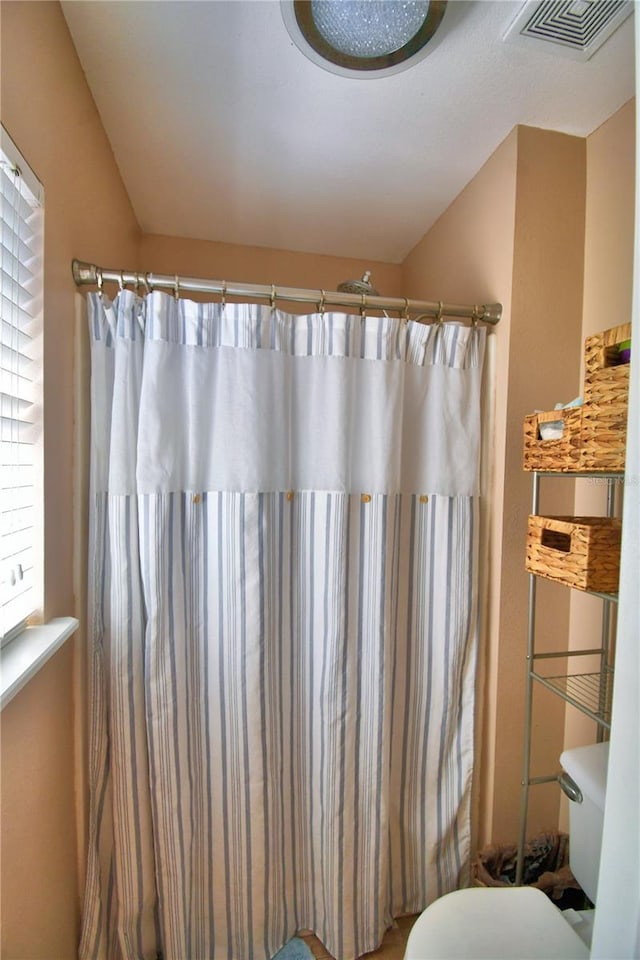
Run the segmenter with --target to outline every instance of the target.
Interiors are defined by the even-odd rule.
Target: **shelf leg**
[[[515,885],[522,885],[524,866],[524,850],[526,841],[530,776],[531,737],[533,697],[533,681],[532,677],[535,631],[536,576],[529,573],[528,622],[527,639],[525,702],[525,732],[523,750],[523,760],[521,788],[521,799]],[[532,514],[537,515],[539,504],[539,474],[534,471],[533,476],[532,501]]]
[[[608,670],[610,659],[612,603],[608,600],[604,600],[602,611],[602,632],[599,697],[599,716],[604,717],[607,704],[607,692],[609,679]],[[615,515],[615,478],[607,478],[607,517],[612,519]],[[602,742],[605,738],[606,731],[602,725],[598,724],[597,731],[597,742]]]

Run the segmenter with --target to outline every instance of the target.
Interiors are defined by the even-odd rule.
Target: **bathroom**
[[[521,469],[523,416],[573,398],[578,391],[584,337],[632,317],[636,105],[632,90],[587,137],[515,124],[401,261],[294,251],[259,238],[243,244],[149,233],[136,217],[76,51],[63,9],[58,2],[8,2],[2,2],[2,120],[46,190],[45,262],[45,618],[77,616],[82,625],[2,711],[2,956],[10,960],[63,960],[77,956],[85,875],[88,808],[85,621],[86,549],[88,347],[78,316],[79,295],[70,273],[74,257],[98,264],[164,273],[329,290],[370,268],[376,288],[388,296],[459,303],[503,303],[503,318],[491,332],[492,401],[484,413],[483,589],[485,596],[477,698],[472,851],[492,842],[510,842],[517,836],[521,771],[527,594],[522,547],[531,497],[530,479]],[[536,705],[537,766],[555,770],[561,750],[593,739],[593,726],[541,693]],[[594,618],[592,599],[553,594],[553,619],[543,625],[551,644],[568,635],[576,646]],[[566,807],[556,787],[540,786],[531,801],[529,834],[566,824]],[[562,487],[543,508],[558,514],[581,513],[600,490],[577,492]],[[604,887],[617,927],[624,928],[624,894],[637,903],[637,858],[623,889]],[[638,722],[632,713],[622,721],[618,764],[637,764]],[[634,823],[616,842],[612,812],[610,874],[621,868],[617,845],[632,856]],[[618,654],[629,657],[621,676],[638,689],[637,653],[620,639]],[[184,171],[177,170],[175,196],[179,199]],[[637,637],[637,603],[629,627]],[[147,121],[142,101],[138,122],[143,128]],[[602,945],[598,957],[614,956]],[[94,38],[108,49],[107,36]]]

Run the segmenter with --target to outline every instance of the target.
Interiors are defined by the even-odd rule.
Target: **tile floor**
[[[399,918],[386,933],[381,946],[376,950],[365,955],[363,960],[403,960],[406,944],[411,928],[418,915]],[[297,935],[306,942],[316,960],[335,960],[323,945],[313,934],[302,932]]]

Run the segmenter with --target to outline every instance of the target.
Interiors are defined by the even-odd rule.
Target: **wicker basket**
[[[615,593],[618,588],[620,555],[621,525],[619,520],[600,517],[566,517],[530,516],[528,523],[526,568],[529,572],[579,589],[605,593]]]
[[[584,470],[624,470],[625,452],[630,363],[619,363],[618,344],[631,338],[631,324],[624,324],[587,338],[585,342],[585,368],[584,401],[582,421],[582,450],[580,467]]]
[[[580,406],[530,415],[524,419],[524,436],[523,467],[525,471],[541,470],[565,472],[579,470],[581,457],[581,429],[582,411]],[[543,440],[540,435],[540,423],[563,422],[563,433],[560,439]]]

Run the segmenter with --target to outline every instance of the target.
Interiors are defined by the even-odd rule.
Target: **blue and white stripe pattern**
[[[393,320],[337,315],[295,317],[258,306],[195,304],[154,292],[143,302],[125,290],[112,305],[89,296],[92,343],[92,527],[90,584],[91,676],[91,830],[81,958],[103,960],[210,960],[269,960],[298,929],[311,928],[339,960],[357,957],[375,948],[393,916],[421,910],[432,899],[458,886],[468,861],[477,615],[477,424],[484,331],[455,326],[434,328]],[[445,453],[429,487],[429,446],[434,434],[434,403],[450,431],[456,422],[470,439],[464,452]],[[300,464],[301,433],[317,422],[329,436],[322,451],[345,450],[344,463]],[[239,405],[251,433],[228,434],[219,426],[220,408],[233,419]],[[394,404],[373,426],[360,421],[371,400],[377,411]],[[298,423],[303,383],[309,384],[307,419]],[[323,482],[303,483],[314,470]],[[369,465],[376,476],[364,485]]]

